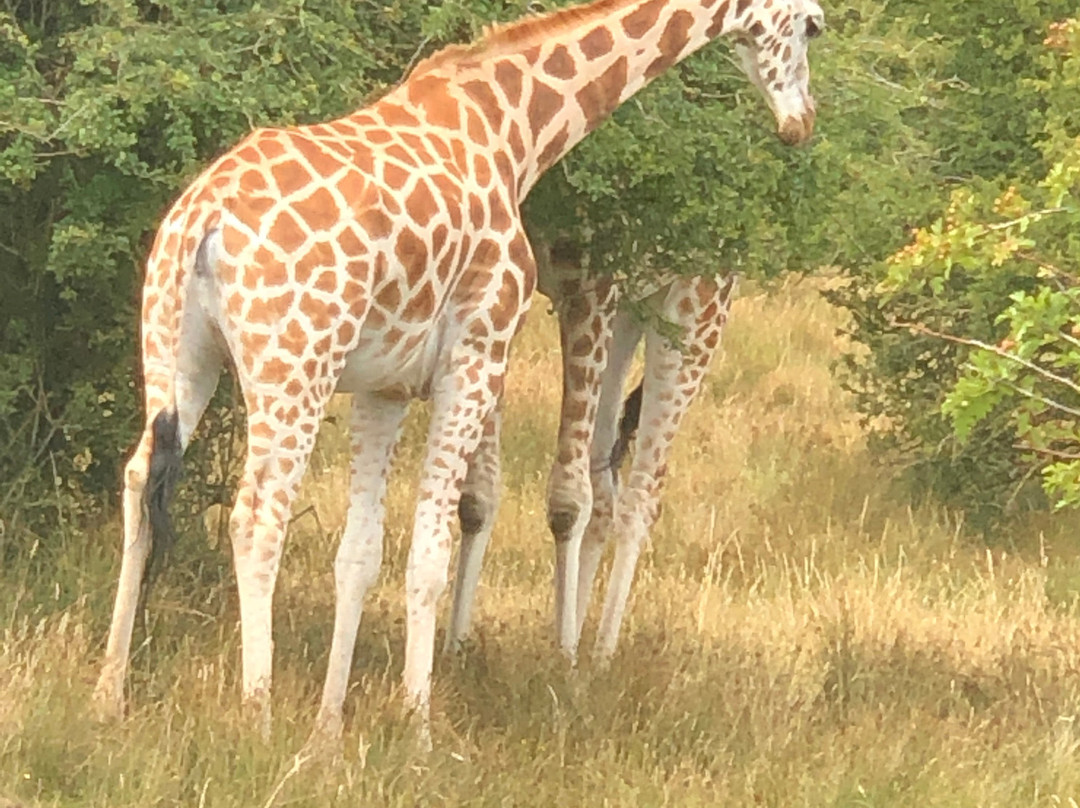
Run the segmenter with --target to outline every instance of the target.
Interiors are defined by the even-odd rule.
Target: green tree
[[[96,508],[117,488],[119,462],[135,431],[139,406],[135,387],[137,308],[142,261],[158,219],[177,192],[215,154],[258,124],[317,120],[341,113],[397,79],[414,52],[419,18],[415,4],[401,2],[375,6],[343,0],[205,3],[183,0],[166,5],[125,0],[95,0],[80,4],[20,1],[0,13],[0,251],[3,291],[0,295],[0,510],[36,529]]]
[[[969,188],[956,191],[945,216],[916,233],[911,243],[893,257],[882,285],[888,295],[925,299],[932,308],[917,319],[899,323],[919,334],[956,346],[956,366],[948,368],[940,412],[950,420],[959,440],[969,443],[987,431],[1007,436],[1011,448],[1006,457],[1019,476],[1039,472],[1044,488],[1059,506],[1080,506],[1080,273],[1076,264],[1080,251],[1080,71],[1080,20],[1070,20],[1051,26],[1042,60],[1047,74],[1029,85],[1047,103],[1040,140],[1046,172],[1035,181],[1022,177],[997,196]],[[984,330],[969,330],[961,320],[937,326],[928,315],[954,311],[962,305],[991,314]]]
[[[881,285],[896,267],[874,260],[846,267],[851,283],[832,298],[853,313],[851,335],[863,350],[847,358],[845,378],[874,431],[874,445],[884,457],[907,464],[916,487],[967,511],[977,525],[990,528],[1012,503],[1044,504],[1036,486],[1029,486],[1031,465],[1017,460],[1018,435],[1007,419],[989,418],[975,425],[967,441],[959,441],[940,406],[954,386],[970,346],[941,340],[934,333],[964,335],[970,339],[995,343],[1003,336],[1004,325],[998,322],[1003,302],[1014,292],[1034,293],[1041,281],[1030,272],[1009,261],[992,272],[972,272],[957,263],[928,285]],[[890,4],[917,21],[912,30],[934,47],[934,75],[950,77],[939,96],[912,121],[936,150],[932,171],[944,195],[954,188],[964,188],[940,223],[931,224],[948,202],[947,195],[937,206],[907,221],[908,240],[944,235],[950,251],[960,234],[948,226],[954,216],[963,217],[969,204],[989,206],[1012,183],[1027,184],[1046,174],[1054,157],[1051,147],[1076,120],[1064,97],[1055,101],[1055,93],[1067,92],[1051,77],[1057,68],[1046,58],[1042,42],[1052,21],[1076,10],[1071,3],[1048,0],[1018,3],[992,1],[946,7],[936,3]],[[897,328],[897,323],[919,323],[920,329]]]

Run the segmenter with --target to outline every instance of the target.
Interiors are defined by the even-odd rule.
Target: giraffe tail
[[[168,508],[180,477],[183,450],[179,430],[179,414],[175,408],[167,408],[158,413],[152,424],[153,445],[150,457],[147,481],[144,497],[150,527],[151,551],[143,576],[144,597],[176,540],[176,534],[169,515]]]
[[[191,403],[178,400],[174,366],[168,373],[174,377],[168,397],[170,401],[153,419],[150,425],[151,448],[143,497],[143,507],[149,523],[150,554],[142,575],[142,601],[146,600],[153,582],[176,543],[177,535],[169,515],[169,507],[181,476],[184,442],[181,435],[181,409]],[[179,364],[181,353],[188,350],[195,313],[183,311],[190,295],[192,281],[209,275],[208,234],[200,242],[188,277],[179,290],[172,303],[182,311],[180,333],[176,340],[176,355],[170,361]]]
[[[611,450],[609,466],[614,477],[617,475],[638,427],[640,420],[644,381],[642,382],[629,394],[624,403],[622,415],[619,422],[618,433],[615,443]]]

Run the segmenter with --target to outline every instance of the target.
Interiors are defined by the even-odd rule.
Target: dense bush
[[[940,371],[944,398],[940,414],[950,419],[963,446],[978,445],[978,434],[998,434],[1011,443],[1001,455],[1013,472],[990,480],[996,492],[1011,479],[1039,472],[1045,489],[1059,505],[1080,506],[1080,276],[1077,269],[1080,251],[1080,22],[1073,20],[1051,26],[1042,61],[1045,77],[1028,85],[1032,95],[1044,101],[1037,141],[1040,148],[1037,173],[1019,172],[1003,192],[994,194],[976,184],[956,191],[944,216],[916,233],[911,243],[891,259],[883,287],[890,318],[918,316],[906,322],[914,333],[951,346],[952,362]],[[957,311],[978,312],[983,322],[956,316]]]
[[[1015,261],[979,266],[955,264],[925,285],[881,284],[895,268],[884,262],[870,261],[847,268],[852,283],[834,298],[854,314],[853,337],[869,350],[850,359],[847,376],[862,409],[876,426],[877,447],[885,453],[908,462],[916,486],[968,511],[976,523],[987,527],[997,522],[1011,504],[1043,505],[1030,463],[1014,448],[1022,441],[1007,414],[981,420],[961,442],[940,407],[960,376],[971,347],[934,334],[965,335],[968,339],[998,342],[1008,327],[997,319],[1012,293],[1035,293],[1046,281]],[[922,21],[912,30],[937,41],[935,75],[950,76],[941,107],[917,124],[936,151],[935,178],[945,191],[963,186],[967,193],[992,202],[1011,182],[1027,183],[1045,175],[1066,130],[1076,131],[1075,96],[1055,100],[1064,88],[1045,84],[1054,69],[1042,44],[1054,20],[1076,10],[1071,2],[990,2],[945,7],[933,2],[902,4],[902,11]],[[945,222],[930,226],[945,202],[930,216],[911,219],[912,233],[940,233],[965,205],[959,196]],[[920,329],[897,327],[904,323],[919,323]]]
[[[24,1],[0,16],[0,341],[0,514],[9,514],[9,536],[19,524],[42,531],[62,520],[98,510],[117,489],[118,467],[136,432],[139,406],[136,384],[137,305],[143,259],[158,219],[177,192],[214,155],[258,124],[317,120],[341,113],[396,80],[416,50],[417,4],[402,2],[378,7],[348,0],[206,3],[188,0],[164,4],[100,0],[80,4]]]

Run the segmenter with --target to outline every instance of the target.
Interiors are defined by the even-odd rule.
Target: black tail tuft
[[[175,543],[176,535],[169,517],[168,508],[181,473],[182,450],[179,431],[179,420],[177,411],[162,410],[156,417],[152,425],[153,439],[145,497],[149,517],[151,540],[151,552],[143,576],[143,601],[148,594],[150,586],[164,562],[166,556]]]
[[[639,425],[640,420],[644,381],[633,390],[624,402],[623,413],[619,423],[618,434],[610,455],[610,468],[613,475],[617,475],[623,461]]]

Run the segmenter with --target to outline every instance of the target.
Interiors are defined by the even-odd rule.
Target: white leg
[[[566,297],[559,313],[561,347],[563,364],[563,390],[557,455],[549,478],[548,493],[548,519],[555,543],[555,625],[560,650],[572,661],[576,659],[579,625],[577,614],[581,543],[592,509],[593,500],[589,461],[601,388],[601,376],[607,364],[612,320],[615,314],[616,296],[614,286],[605,284],[594,288],[583,288]]]
[[[673,284],[665,299],[664,314],[666,319],[677,324],[682,332],[682,346],[673,346],[659,334],[650,331],[647,338],[645,375],[641,414],[631,472],[618,494],[614,517],[616,549],[596,641],[596,656],[601,662],[609,659],[615,650],[638,558],[658,512],[660,491],[672,442],[685,413],[696,394],[718,344],[735,281],[729,278],[722,285],[707,279],[681,279]]]
[[[458,507],[459,518],[461,525],[461,542],[458,567],[454,585],[454,596],[450,624],[445,636],[444,653],[456,652],[469,634],[474,600],[486,549],[490,539],[498,506],[501,485],[499,448],[500,412],[496,406],[485,425],[482,439],[470,462]]]
[[[247,458],[230,524],[241,620],[243,698],[264,738],[269,736],[273,649],[272,628],[272,607],[277,575],[292,504],[308,461],[329,394],[321,396],[313,392],[307,399],[308,409],[286,424],[275,414],[281,410],[272,397],[247,396]],[[332,390],[332,385],[322,384],[319,389]]]
[[[484,428],[501,392],[506,364],[506,342],[478,344],[473,339],[454,346],[448,372],[439,380],[434,395],[427,450],[425,458],[406,573],[407,633],[404,675],[406,706],[417,720],[421,747],[430,748],[430,703],[437,605],[447,583],[451,550],[450,520],[459,503],[460,489],[468,470],[468,462],[480,444]],[[509,317],[507,341],[528,307],[527,298],[514,316]]]
[[[343,725],[343,707],[348,685],[356,639],[366,593],[377,580],[382,561],[387,478],[403,420],[408,408],[407,402],[391,401],[379,397],[356,394],[353,399],[351,425],[352,437],[351,490],[347,523],[335,560],[336,605],[333,636],[322,699],[315,725],[315,734],[331,741],[340,737]]]
[[[616,492],[617,470],[610,467],[611,453],[616,439],[624,395],[624,383],[643,330],[638,319],[628,312],[617,314],[613,323],[610,356],[602,376],[601,389],[591,453],[591,473],[593,497],[592,513],[581,544],[580,555],[576,615],[577,625],[576,636],[579,641],[590,601],[595,577],[610,530]]]

